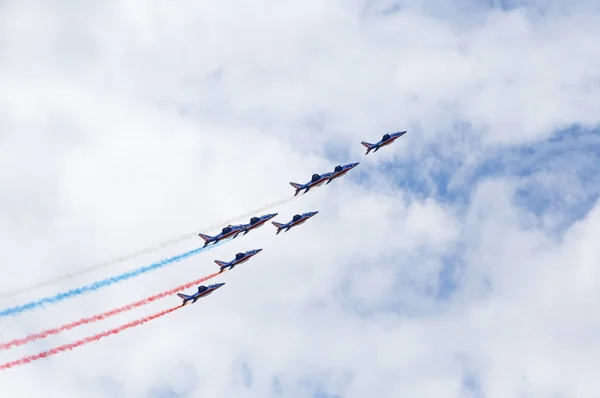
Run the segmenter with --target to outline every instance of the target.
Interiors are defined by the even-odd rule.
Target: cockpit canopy
[[[297,214],[295,215],[294,215],[292,220],[295,221],[297,221],[301,219],[302,217],[301,215]]]
[[[250,224],[253,224],[251,225],[255,224],[261,220],[257,217],[252,217],[250,220]]]
[[[391,135],[387,133],[383,135],[382,140],[384,141],[389,140],[391,136],[389,136]]]
[[[245,255],[245,253],[237,253],[236,256],[236,260],[238,260],[242,259]]]
[[[313,174],[312,177],[311,181],[314,182],[318,181],[321,177],[319,174]]]
[[[341,165],[337,165],[334,170],[336,172],[341,172],[343,169]]]
[[[222,234],[224,234],[228,233],[232,231],[232,228],[229,226],[225,227],[222,230]]]

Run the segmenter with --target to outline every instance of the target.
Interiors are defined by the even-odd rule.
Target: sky
[[[0,343],[128,304],[219,270],[213,260],[229,261],[240,251],[264,248],[254,259],[206,283],[226,282],[220,290],[190,306],[114,336],[36,362],[0,372],[0,391],[12,397],[167,398],[226,397],[356,398],[360,397],[527,398],[600,397],[599,245],[600,143],[600,4],[594,1],[354,0],[260,1],[62,1],[3,1],[0,8],[0,292],[37,284],[190,233],[192,237],[82,276],[0,300],[0,311],[153,263],[203,245],[196,233],[215,234],[231,220],[248,223],[249,212],[278,213],[277,222],[288,222],[294,214],[317,210],[319,214],[302,226],[277,236],[271,224],[193,257],[94,292],[0,320]],[[181,303],[174,295],[135,310],[0,353],[1,364],[107,330]],[[331,184],[267,209],[268,205],[294,196],[289,181],[304,183],[315,173],[332,171],[335,165],[359,161],[360,166]],[[385,132],[409,131],[392,145],[366,157],[360,141],[377,142]]]

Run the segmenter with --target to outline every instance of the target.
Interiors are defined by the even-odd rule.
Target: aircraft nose
[[[310,216],[313,216],[319,213],[319,211],[315,211],[311,213],[310,212]]]
[[[261,247],[260,249],[256,249],[255,252],[256,253],[258,253],[262,251],[263,250]]]
[[[359,165],[361,163],[359,162],[355,162],[357,163],[352,163],[351,166],[353,168]]]

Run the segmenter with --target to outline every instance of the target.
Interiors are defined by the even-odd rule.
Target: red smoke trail
[[[147,304],[167,296],[173,295],[181,291],[203,282],[220,274],[217,272],[212,274],[172,289],[149,297],[122,307],[108,311],[104,313],[95,315],[91,317],[81,319],[54,329],[49,329],[38,333],[32,334],[23,338],[13,340],[9,342],[0,344],[0,350],[5,350],[15,346],[19,346],[37,340],[69,330],[85,324],[92,323]]]
[[[60,346],[38,354],[25,357],[15,361],[5,363],[0,366],[0,370],[8,369],[17,366],[27,364],[34,361],[51,356],[67,350],[71,350],[74,348],[94,342],[111,335],[117,334],[125,330],[142,324],[170,313],[182,307],[180,306],[174,307],[137,320],[113,329],[67,344]]]

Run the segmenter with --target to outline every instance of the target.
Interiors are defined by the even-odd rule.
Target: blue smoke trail
[[[92,292],[111,285],[140,275],[163,267],[175,262],[180,261],[224,243],[225,240],[209,246],[195,249],[182,254],[165,259],[160,261],[117,276],[115,276],[81,287],[62,292],[50,297],[46,297],[26,304],[6,309],[0,312],[0,318],[16,315],[26,311],[31,310],[46,304],[53,304],[85,293]]]

